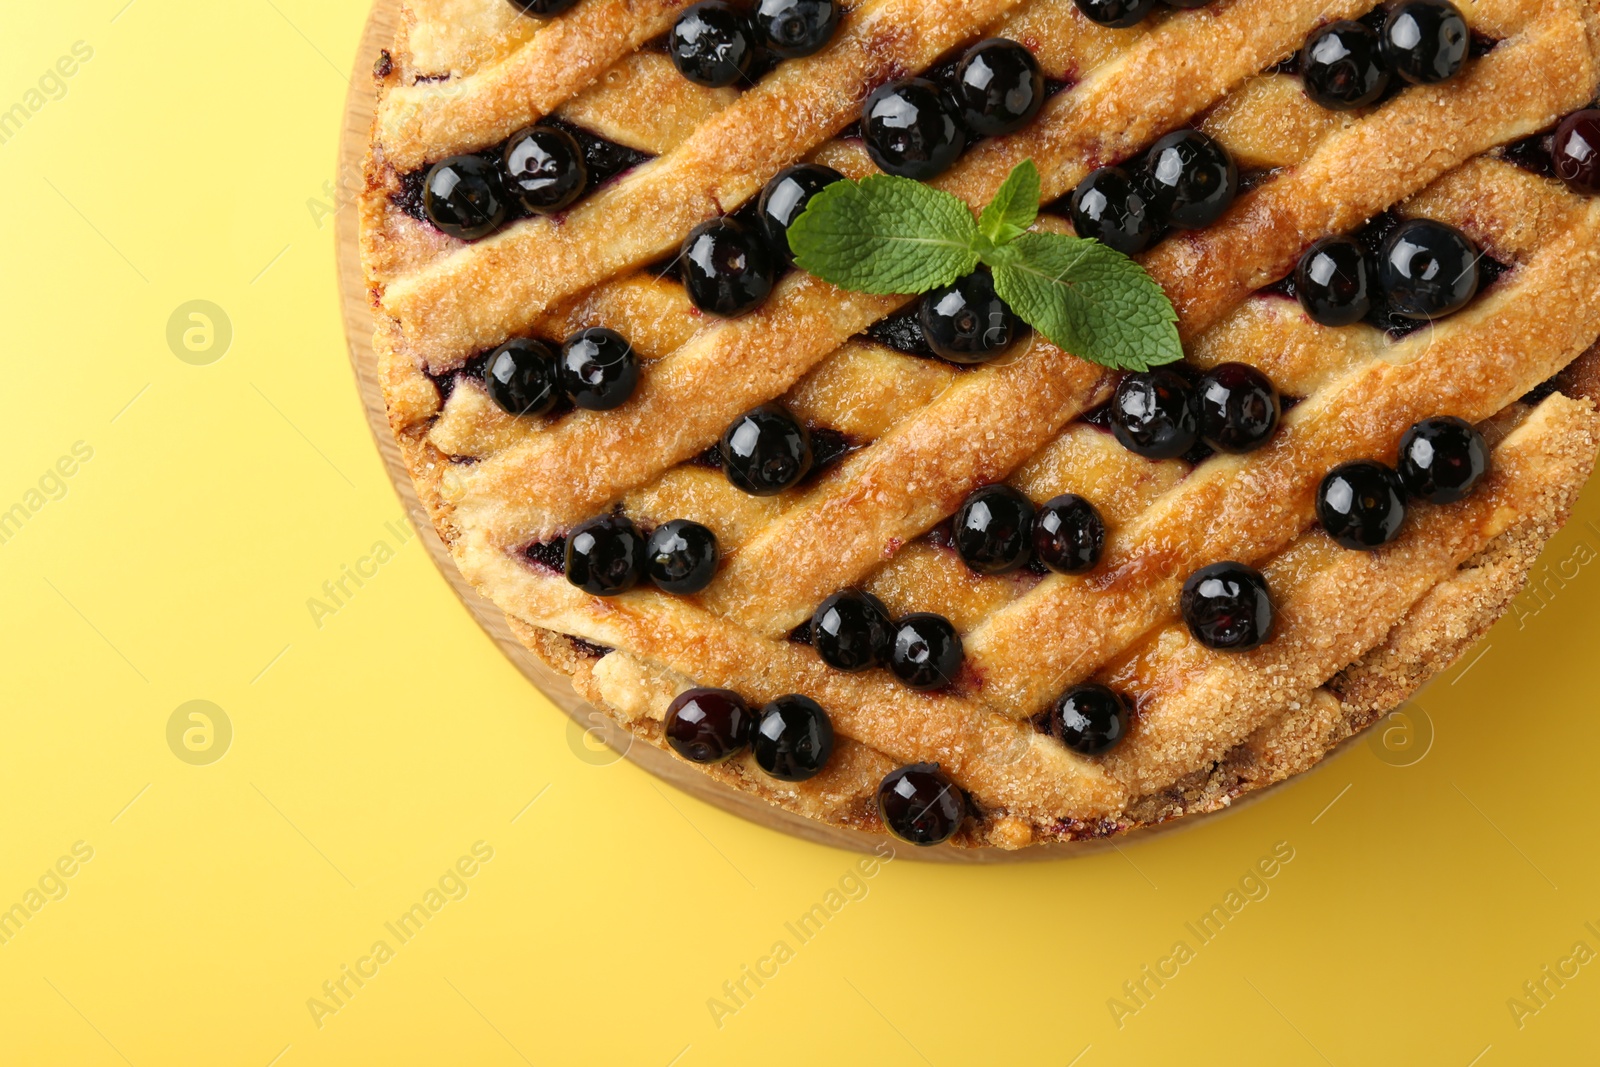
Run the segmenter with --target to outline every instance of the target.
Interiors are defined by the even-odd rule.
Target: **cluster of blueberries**
[[[540,124],[515,133],[498,151],[454,156],[433,164],[422,181],[422,206],[426,219],[442,232],[463,241],[475,241],[496,231],[513,215],[514,203],[527,215],[552,215],[568,207],[589,187],[592,175],[584,149],[570,132],[555,125]]]
[[[1387,9],[1379,8],[1365,21],[1339,20],[1317,28],[1307,37],[1299,57],[1300,75],[1308,98],[1331,111],[1355,109],[1377,103],[1388,91],[1395,76],[1410,84],[1436,84],[1454,77],[1462,68],[1472,43],[1469,28],[1459,9],[1449,0],[1406,0]]]
[[[839,0],[757,0],[747,13],[746,6],[718,0],[703,0],[684,11],[676,20],[667,38],[667,51],[678,71],[688,80],[717,89],[753,79],[763,67],[775,59],[797,59],[819,52],[832,40],[843,10]]]
[[[551,412],[562,399],[585,410],[613,410],[631,397],[639,380],[639,360],[631,344],[620,334],[606,327],[589,327],[570,336],[557,353],[546,343],[532,338],[514,338],[490,352],[483,366],[484,381],[488,394],[502,410],[513,416],[540,416]]]
[[[605,515],[585,521],[573,529],[565,541],[564,571],[567,581],[591,595],[605,597],[620,596],[646,578],[664,592],[686,595],[698,593],[710,584],[721,558],[715,534],[705,526],[682,518],[659,525],[647,537],[632,520],[622,515]]]
[[[1483,254],[1473,240],[1456,228],[1431,219],[1411,219],[1393,228],[1373,252],[1357,236],[1339,235],[1318,239],[1300,258],[1292,275],[1295,294],[1309,318],[1321,325],[1339,327],[1363,321],[1385,321],[1392,317],[1407,322],[1431,322],[1460,310],[1470,302],[1481,286]]]
[[[1200,229],[1216,221],[1231,204],[1239,191],[1239,172],[1233,159],[1221,145],[1200,131],[1185,129],[1161,137],[1143,156],[1125,164],[1100,167],[1084,178],[1072,192],[1069,202],[1074,229],[1080,237],[1093,238],[1122,253],[1132,255],[1150,248],[1169,228]]]
[[[1371,460],[1350,461],[1331,470],[1319,486],[1316,502],[1317,517],[1329,536],[1342,546],[1355,550],[1374,550],[1394,540],[1402,529],[1409,501],[1440,505],[1454,503],[1468,496],[1489,470],[1490,450],[1480,431],[1462,419],[1442,416],[1426,419],[1412,426],[1401,439],[1396,468]]]
[[[664,736],[669,746],[682,758],[701,765],[721,764],[748,751],[765,775],[783,782],[803,782],[824,770],[835,748],[835,732],[826,710],[805,695],[782,695],[755,712],[738,693],[713,687],[686,690],[670,703],[664,722]],[[880,815],[890,832],[912,844],[927,846],[945,842],[958,830],[968,811],[965,795],[936,764],[922,763],[900,767],[884,777],[876,793]]]
[[[1123,447],[1146,458],[1160,460],[1186,456],[1202,443],[1215,451],[1241,455],[1266,445],[1281,421],[1282,403],[1278,390],[1266,376],[1246,363],[1221,363],[1196,378],[1190,365],[1182,363],[1123,376],[1117,387],[1108,410],[1111,431]]]

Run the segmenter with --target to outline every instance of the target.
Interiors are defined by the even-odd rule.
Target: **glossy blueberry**
[[[1083,573],[1097,566],[1103,553],[1106,533],[1102,517],[1090,502],[1078,495],[1069,493],[1054,497],[1038,509],[1032,532],[1032,541],[1035,557],[1052,571],[1067,574]]]
[[[827,46],[837,28],[842,11],[840,0],[758,0],[752,19],[756,32],[769,51],[782,58],[793,59],[812,55]]]
[[[918,308],[918,319],[927,343],[936,355],[951,362],[970,364],[985,362],[1005,350],[1021,330],[1020,321],[995,292],[992,274],[986,269],[981,269],[949,286],[932,290],[924,295]]]
[[[1129,720],[1129,710],[1125,701],[1117,692],[1103,685],[1091,683],[1076,686],[1061,696],[1052,706],[1045,719],[1046,732],[1061,741],[1068,749],[1085,756],[1099,756],[1116,747],[1126,733]]]
[[[882,602],[870,594],[855,590],[846,590],[828,597],[814,613],[810,626],[811,644],[825,663],[838,670],[853,673],[884,665],[889,661],[892,645],[892,623]]]
[[[777,274],[777,264],[760,235],[732,217],[722,217],[705,222],[694,228],[684,242],[680,254],[680,274],[692,302],[703,311],[726,317],[734,317],[749,312],[764,302],[771,293]]]
[[[931,690],[946,687],[954,680],[960,668],[964,654],[961,639],[950,622],[941,616],[930,613],[913,613],[902,618],[894,626],[889,666],[892,672],[908,687],[919,690]]]
[[[534,416],[546,414],[554,405],[558,396],[555,354],[547,345],[532,339],[514,339],[501,346],[491,354],[485,366],[484,381],[489,395],[501,409],[514,416]]]
[[[1155,0],[1076,0],[1079,10],[1090,20],[1101,25],[1114,28],[1125,28],[1133,26],[1142,21],[1154,7]]]
[[[1412,427],[1401,439],[1397,471],[1401,484],[1411,498],[1434,504],[1450,504],[1467,497],[1490,469],[1490,449],[1482,434],[1468,422],[1459,418],[1442,416],[1423,420]]]
[[[554,127],[540,126],[525,130],[513,136],[504,149],[503,163],[508,192],[517,197],[529,212],[543,214],[556,212],[568,206],[581,195],[587,185],[588,173],[581,147],[568,132]]]
[[[1015,570],[1027,563],[1032,537],[1034,507],[1027,497],[1009,485],[995,484],[978,489],[969,495],[951,520],[955,549],[970,569],[985,574],[1004,574]]]
[[[670,704],[665,718],[664,733],[669,744],[680,756],[694,763],[705,764],[720,763],[742,752],[750,743],[756,719],[742,698],[727,689],[697,688],[682,693]]]
[[[1268,441],[1278,424],[1281,414],[1280,396],[1270,380],[1258,370],[1244,363],[1222,363],[1203,374],[1196,392],[1198,396],[1201,438],[1215,450],[1228,453],[1243,453],[1258,449]]]
[[[556,17],[575,5],[579,0],[510,0],[511,5],[521,13],[539,19],[547,19]]]
[[[690,81],[713,88],[725,87],[745,79],[751,69],[756,52],[754,33],[744,14],[735,6],[722,0],[704,0],[683,11],[668,34],[668,52],[679,72]]]
[[[557,370],[560,386],[576,406],[589,410],[602,411],[617,408],[629,399],[637,386],[639,375],[638,359],[630,343],[615,331],[600,326],[580,331],[568,339],[563,346]]]
[[[1328,473],[1320,484],[1316,500],[1317,516],[1329,536],[1343,547],[1355,550],[1373,550],[1393,540],[1400,533],[1406,513],[1403,487],[1396,473],[1385,465],[1372,461],[1361,460],[1342,464]]]
[[[1144,184],[1157,215],[1178,228],[1202,228],[1216,221],[1230,205],[1238,192],[1239,176],[1235,162],[1221,145],[1197,130],[1180,130],[1162,137],[1150,149],[1145,164]]]
[[[1045,100],[1044,76],[1038,61],[1027,48],[1015,41],[1004,38],[992,38],[975,45],[966,52],[955,70],[953,93],[967,130],[978,137],[1007,135],[1022,129],[1037,115]]]
[[[1314,322],[1331,327],[1350,325],[1366,318],[1374,305],[1367,252],[1359,242],[1349,236],[1334,236],[1318,240],[1300,257],[1294,275],[1296,295],[1304,311]]]
[[[717,540],[713,532],[704,525],[680,518],[663,524],[650,533],[645,550],[645,572],[657,587],[669,593],[688,595],[700,592],[710,583],[716,572],[719,556]]]
[[[1551,153],[1556,174],[1573,190],[1582,194],[1593,195],[1600,194],[1600,109],[1590,108],[1567,116],[1558,126],[1553,139]]]
[[[499,170],[493,162],[476,155],[461,155],[441,161],[431,168],[424,180],[423,205],[425,214],[432,224],[447,235],[463,240],[476,240],[494,231],[504,222],[507,212],[507,199]]]
[[[1075,189],[1070,200],[1071,217],[1077,236],[1095,239],[1119,252],[1131,255],[1148,249],[1161,235],[1163,226],[1147,191],[1122,167],[1108,166],[1097,169],[1082,180]]]
[[[608,515],[589,520],[579,525],[567,537],[564,574],[570,583],[595,596],[610,597],[626,592],[637,584],[643,573],[645,540],[631,520],[625,517]]]
[[[1222,562],[1199,569],[1185,583],[1180,599],[1181,613],[1193,637],[1208,648],[1226,651],[1246,651],[1267,641],[1273,631],[1275,612],[1266,581],[1258,571],[1242,563]]]
[[[799,164],[781,171],[765,186],[758,203],[757,218],[759,226],[771,252],[785,263],[793,263],[793,254],[788,241],[788,229],[819,191],[843,179],[843,175],[832,168],[816,164]]]
[[[1480,284],[1479,252],[1473,241],[1454,227],[1430,219],[1414,219],[1401,224],[1383,241],[1378,260],[1378,278],[1390,310],[1399,315],[1418,320],[1436,319],[1460,310],[1473,298]]]
[[[813,458],[809,431],[780,406],[768,404],[754,409],[741,416],[725,431],[720,441],[724,469],[730,482],[744,492],[757,496],[776,495],[798,483],[810,470]]]
[[[861,130],[870,157],[884,173],[921,180],[929,180],[941,174],[955,162],[965,145],[965,135],[952,105],[938,85],[924,77],[884,84],[869,95],[863,105]]]
[[[1146,372],[1129,374],[1120,381],[1112,402],[1111,419],[1113,433],[1123,446],[1139,455],[1152,459],[1170,459],[1186,454],[1199,440],[1198,402],[1194,391],[1186,379],[1172,370],[1158,368]]]
[[[834,749],[834,731],[826,711],[814,701],[802,695],[788,695],[769,703],[763,708],[752,737],[753,754],[757,763],[768,776],[782,781],[797,782],[812,778],[825,767]]]
[[[1469,28],[1459,9],[1449,0],[1407,0],[1389,10],[1381,34],[1382,57],[1392,70],[1407,81],[1416,84],[1431,84],[1445,81],[1459,72],[1467,56],[1470,42]]]
[[[1387,88],[1391,74],[1382,59],[1378,32],[1363,24],[1350,20],[1340,20],[1321,27],[1310,34],[1304,44],[1301,60],[1301,74],[1305,92],[1312,101],[1330,110],[1345,110],[1363,107],[1376,102]]]
[[[889,773],[880,784],[877,795],[879,813],[887,829],[897,837],[915,845],[930,846],[942,843],[955,834],[966,815],[965,800],[960,790],[942,771],[937,763],[924,763],[905,766]]]

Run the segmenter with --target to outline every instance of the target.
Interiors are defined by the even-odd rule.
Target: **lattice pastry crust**
[[[971,798],[971,814],[953,844],[1008,847],[1103,836],[1205,810],[1308,768],[1452,662],[1508,608],[1541,547],[1564,521],[1600,450],[1600,204],[1502,159],[1502,149],[1588,103],[1600,81],[1600,10],[1586,0],[1478,0],[1459,4],[1476,34],[1497,43],[1450,83],[1411,87],[1365,112],[1322,112],[1275,68],[1322,21],[1365,15],[1371,0],[1228,0],[1113,31],[1087,22],[1069,0],[859,0],[826,51],[781,64],[744,92],[696,87],[650,46],[677,17],[681,0],[585,0],[550,23],[521,18],[505,0],[409,0],[400,36],[385,58],[362,211],[364,257],[378,321],[375,340],[393,428],[419,490],[464,575],[503,610],[524,642],[643,740],[660,745],[666,704],[693,684],[730,688],[757,702],[802,692],[828,708],[841,742],[823,774],[793,786],[764,776],[746,756],[707,773],[816,820],[878,832],[877,782],[900,764],[937,761]],[[936,185],[980,207],[1021,159],[1036,161],[1050,202],[1098,165],[1133,156],[1170,129],[1198,124],[1259,178],[1214,226],[1168,238],[1140,259],[1173,299],[1190,363],[1249,362],[1299,401],[1267,448],[1188,464],[1140,459],[1079,418],[1108,397],[1116,377],[1037,338],[997,363],[966,370],[892,351],[865,334],[907,300],[844,292],[798,271],[785,275],[764,307],[732,321],[699,314],[676,282],[651,272],[695,224],[740,207],[781,167],[812,159],[856,178],[874,169],[857,140],[842,139],[869,87],[928,68],[972,41],[999,34],[1024,43],[1063,88],[1023,132],[978,143]],[[1325,328],[1267,291],[1314,238],[1353,230],[1385,209],[1456,225],[1509,270],[1460,314],[1398,339],[1367,325]],[[457,152],[480,150],[549,115],[649,158],[555,218],[526,218],[472,245],[448,238],[403,210],[407,173]],[[1401,538],[1375,554],[1340,550],[1314,524],[1313,493],[1328,469],[1351,458],[1392,459],[1405,427],[1439,413],[1476,422],[1494,446],[1492,475],[1462,503],[1416,509]],[[1094,499],[1110,530],[1104,562],[1087,576],[978,577],[928,535],[974,488],[1000,480],[1040,502],[1068,490]],[[716,529],[727,559],[714,584],[692,599],[641,589],[603,601],[530,564],[524,550],[617,505],[642,523],[686,516]],[[512,420],[454,368],[515,335],[553,339],[594,324],[623,331],[645,360],[638,392],[619,410]],[[872,590],[895,611],[939,611],[964,635],[967,666],[950,692],[912,693],[881,671],[843,675],[787,637],[827,595],[848,586]],[[694,461],[742,411],[778,397],[799,417],[860,445],[818,479],[772,499],[746,496]],[[1241,655],[1202,648],[1175,617],[1179,586],[1195,568],[1224,558],[1250,562],[1268,576],[1281,616],[1273,641]],[[1133,696],[1138,707],[1126,741],[1102,759],[1077,757],[1028,722],[1068,685],[1092,678]]]

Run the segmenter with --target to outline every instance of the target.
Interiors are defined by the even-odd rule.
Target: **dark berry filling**
[[[781,781],[798,782],[812,778],[824,769],[834,749],[834,731],[827,712],[814,701],[800,694],[780,697],[764,707],[752,734],[752,750],[756,762],[767,775]]]
[[[896,836],[914,845],[929,846],[945,842],[956,833],[966,815],[966,805],[960,789],[943,773],[938,764],[924,763],[902,767],[888,774],[879,785],[877,796],[879,813],[887,829]]]
[[[878,321],[868,328],[866,336],[872,340],[905,354],[925,358],[937,358],[920,324],[921,301]]]

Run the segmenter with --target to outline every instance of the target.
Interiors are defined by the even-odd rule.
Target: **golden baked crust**
[[[1586,0],[1482,0],[1461,5],[1474,29],[1500,43],[1445,85],[1410,88],[1365,113],[1323,113],[1271,71],[1319,22],[1366,13],[1368,0],[1229,0],[1114,31],[1089,24],[1069,0],[861,0],[823,53],[783,64],[744,93],[693,87],[644,44],[665,30],[681,5],[669,0],[586,0],[549,24],[508,17],[506,0],[411,0],[382,82],[361,213],[364,258],[378,321],[375,343],[392,425],[418,490],[466,578],[504,610],[521,640],[643,740],[659,745],[666,704],[691,684],[730,687],[757,701],[803,692],[828,707],[841,742],[826,771],[803,784],[774,782],[743,757],[706,773],[816,820],[879,833],[875,787],[897,765],[936,760],[971,797],[973,813],[953,844],[1004,848],[1104,836],[1206,810],[1306,769],[1446,667],[1506,610],[1543,543],[1565,520],[1599,450],[1600,338],[1600,205],[1500,159],[1498,150],[1586,104],[1600,81],[1600,12]],[[734,321],[701,316],[678,285],[646,271],[699,222],[737,208],[783,166],[810,158],[857,177],[873,170],[858,142],[836,139],[856,116],[864,87],[929,67],[954,48],[996,33],[1027,43],[1051,77],[1072,81],[1022,133],[977,144],[937,185],[979,207],[1018,161],[1037,162],[1048,201],[1067,192],[1096,165],[1131,155],[1174,127],[1196,122],[1264,176],[1214,227],[1173,237],[1140,258],[1173,299],[1191,363],[1252,363],[1300,402],[1267,448],[1200,463],[1142,460],[1077,419],[1108,396],[1116,377],[1037,338],[999,363],[961,372],[889,350],[862,335],[906,300],[844,292],[800,272],[784,277],[765,307]],[[1510,270],[1463,313],[1397,340],[1369,326],[1320,327],[1263,287],[1284,276],[1306,244],[1390,209],[1457,225]],[[458,151],[482,149],[550,114],[657,157],[580,201],[558,220],[530,218],[467,246],[409,218],[397,204],[405,172]],[[1419,507],[1399,540],[1374,554],[1341,551],[1314,527],[1313,495],[1323,472],[1350,458],[1390,459],[1406,426],[1441,413],[1480,423],[1494,444],[1494,470],[1471,498],[1445,508]],[[432,377],[517,334],[550,338],[602,323],[625,333],[646,362],[636,395],[619,410],[512,420],[469,383],[442,394]],[[715,527],[729,562],[696,599],[641,590],[602,601],[527,565],[522,550],[616,504],[643,521],[687,517]],[[1067,490],[1093,497],[1110,529],[1105,561],[1090,576],[978,577],[925,536],[975,487],[1003,479],[1039,502]],[[876,592],[894,611],[938,610],[964,634],[968,662],[954,691],[914,694],[882,676],[834,673],[786,636],[830,593],[853,584]],[[741,411],[776,397],[809,422],[867,443],[813,483],[771,499],[745,496],[693,461]],[[1281,623],[1271,643],[1243,655],[1204,650],[1174,618],[1183,577],[1219,558],[1253,562],[1271,581]],[[1138,710],[1124,744],[1096,761],[1073,755],[1027,722],[1066,686],[1093,677],[1135,696]],[[1520,399],[1558,374],[1558,390],[1529,405]]]

